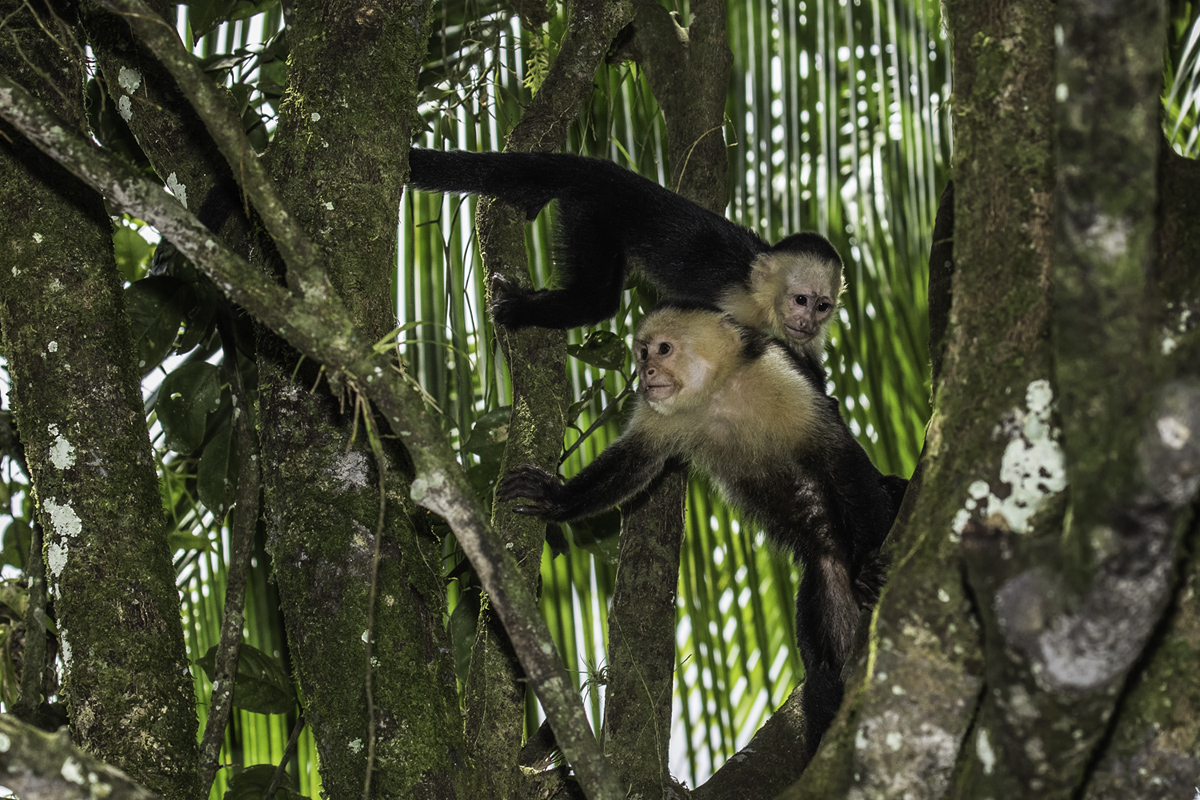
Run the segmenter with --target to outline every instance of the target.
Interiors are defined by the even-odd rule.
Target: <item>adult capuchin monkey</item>
[[[572,479],[561,485],[557,476],[531,464],[519,467],[501,479],[496,496],[501,500],[527,499],[514,510],[558,523],[598,514],[638,494],[673,461],[686,461],[709,476],[729,502],[760,523],[773,543],[787,550],[804,566],[796,603],[796,636],[807,674],[801,693],[806,747],[811,755],[842,701],[842,674],[861,611],[874,606],[885,579],[886,563],[879,549],[891,526],[899,503],[884,481],[905,484],[901,477],[884,478],[849,432],[815,375],[780,341],[736,323],[717,309],[663,306],[645,317],[635,337],[634,352],[639,374],[638,399],[624,434]]]
[[[499,278],[493,284],[492,314],[496,323],[512,329],[528,326],[567,328],[593,324],[616,314],[628,272],[636,268],[667,302],[715,305],[740,323],[778,338],[822,365],[827,328],[843,288],[843,265],[835,248],[820,234],[799,232],[771,246],[754,233],[612,162],[568,154],[534,153],[483,153],[413,149],[409,156],[411,185],[423,190],[483,194],[518,207],[532,220],[552,200],[558,200],[558,290],[525,290]]]

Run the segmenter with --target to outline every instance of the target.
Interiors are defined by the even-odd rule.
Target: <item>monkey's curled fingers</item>
[[[515,506],[513,512],[548,519],[557,507],[557,498],[561,488],[558,476],[538,466],[527,464],[516,467],[500,480],[495,497],[503,502],[525,497],[533,502],[528,504]]]
[[[494,322],[502,327],[515,329],[519,327],[515,315],[521,302],[529,292],[508,279],[498,274],[492,274],[490,281],[490,299],[489,308]]]

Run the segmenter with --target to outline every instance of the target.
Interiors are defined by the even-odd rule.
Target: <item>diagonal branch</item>
[[[99,5],[123,18],[169,72],[194,108],[231,168],[275,244],[287,268],[290,281],[298,279],[324,291],[331,291],[327,277],[319,265],[318,254],[312,241],[289,213],[223,92],[203,73],[195,59],[184,47],[174,27],[140,0],[99,0]]]
[[[517,564],[482,518],[482,510],[460,468],[438,425],[424,412],[421,398],[385,355],[377,353],[355,329],[343,304],[333,292],[320,292],[307,285],[302,297],[280,286],[219,243],[197,219],[175,201],[167,201],[160,186],[73,131],[5,75],[0,75],[0,115],[43,151],[120,208],[153,224],[235,301],[304,354],[343,374],[347,383],[367,395],[411,453],[418,473],[411,487],[414,501],[442,516],[451,527],[501,619],[521,663],[558,736],[558,742],[589,798],[612,800],[624,797],[607,765],[536,602],[525,586]]]

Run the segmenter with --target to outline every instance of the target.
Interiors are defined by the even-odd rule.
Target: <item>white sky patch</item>
[[[61,471],[74,466],[76,460],[75,453],[75,448],[65,437],[61,435],[56,425],[50,424],[48,430],[53,439],[49,454],[50,461],[56,469]]]
[[[1048,380],[1038,379],[1029,384],[1026,393],[1026,411],[1016,407],[1011,414],[1020,426],[1007,445],[1001,461],[1000,480],[1012,488],[1007,497],[1002,499],[992,492],[988,482],[975,480],[968,489],[969,497],[956,515],[953,525],[955,534],[961,534],[974,511],[986,501],[984,514],[988,519],[998,514],[1010,530],[1019,533],[1028,533],[1030,519],[1066,487],[1065,459],[1058,438],[1061,432],[1050,425],[1050,416],[1053,405],[1053,392]]]
[[[186,186],[179,181],[175,172],[171,172],[168,176],[166,183],[168,189],[180,202],[186,208],[188,207]]]
[[[67,632],[65,628],[60,628],[59,636],[60,642],[60,648],[63,665],[65,672],[70,670],[72,651],[66,635]]]

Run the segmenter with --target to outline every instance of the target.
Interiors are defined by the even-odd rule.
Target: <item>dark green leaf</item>
[[[214,541],[207,536],[192,534],[178,530],[168,533],[169,546],[172,552],[179,550],[191,550],[206,551],[214,549]]]
[[[613,332],[600,330],[591,332],[580,345],[567,345],[568,354],[590,365],[607,369],[620,370],[624,367],[628,348],[624,341]]]
[[[617,508],[599,515],[570,523],[567,527],[570,534],[569,539],[574,546],[583,548],[613,565],[617,564],[621,515]]]
[[[291,712],[296,706],[296,699],[291,680],[274,659],[251,645],[243,643],[240,648],[234,688],[233,706],[255,713],[270,714],[281,714]],[[211,682],[214,676],[216,648],[215,644],[197,662]]]
[[[136,345],[138,349],[139,367],[143,375],[157,367],[170,351],[176,339],[188,302],[188,292],[178,279],[166,276],[150,276],[129,285],[125,290],[125,303]]]
[[[237,479],[238,465],[235,448],[233,444],[233,427],[229,424],[223,424],[206,445],[199,461],[197,473],[197,489],[201,502],[221,518],[227,510],[232,499]]]
[[[204,439],[207,415],[217,409],[220,401],[220,386],[217,367],[205,362],[195,362],[183,365],[167,375],[162,382],[155,406],[159,421],[163,428],[166,446],[179,453],[191,453],[200,446]]]
[[[504,406],[492,410],[477,419],[463,448],[467,452],[482,455],[497,447],[502,450],[507,440],[508,426],[511,415],[511,406]]]
[[[229,782],[224,796],[225,800],[261,800],[272,782],[277,769],[275,765],[263,764],[249,767],[235,774]],[[302,800],[303,796],[298,793],[294,778],[285,771],[274,797],[283,800]]]
[[[569,406],[566,420],[568,424],[574,423],[579,417],[583,410],[587,408],[598,392],[604,388],[604,378],[598,378],[580,394],[580,398]]]
[[[118,269],[125,280],[132,283],[141,279],[149,268],[151,257],[154,251],[154,246],[144,238],[134,229],[125,225],[118,225],[113,233],[114,245],[114,252]]]
[[[456,673],[460,681],[466,682],[480,610],[480,591],[478,587],[467,587],[461,592],[459,600],[449,618],[448,629],[454,654]]]
[[[29,524],[25,519],[13,518],[4,530],[2,538],[2,550],[0,550],[0,564],[7,564],[24,571],[27,557],[30,549],[32,531]]]

